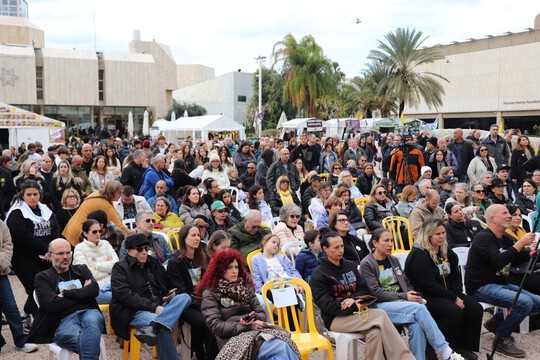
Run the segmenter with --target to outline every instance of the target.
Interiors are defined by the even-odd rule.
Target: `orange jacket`
[[[413,148],[409,151],[408,158],[408,175],[403,161],[403,152],[400,150],[393,154],[391,159],[389,173],[390,171],[390,178],[395,181],[396,185],[402,185],[413,184],[417,182],[420,176],[421,171],[421,167],[425,165],[422,152],[418,148]]]

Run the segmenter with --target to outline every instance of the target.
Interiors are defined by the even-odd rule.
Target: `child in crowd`
[[[319,264],[319,258],[324,257],[325,255],[321,248],[320,243],[320,236],[318,230],[310,230],[305,233],[304,237],[304,241],[306,245],[300,252],[296,257],[296,261],[295,268],[306,282],[309,282],[311,275],[315,269]]]

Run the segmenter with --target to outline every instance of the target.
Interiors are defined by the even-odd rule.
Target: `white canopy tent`
[[[281,128],[285,129],[287,131],[295,130],[301,128],[307,128],[307,121],[316,119],[318,118],[296,118],[285,122],[281,124]],[[326,128],[330,126],[331,125],[328,125],[326,121],[322,122],[324,128]]]
[[[176,139],[185,138],[189,135],[191,135],[193,139],[196,139],[196,133],[200,131],[200,138],[206,140],[209,132],[214,132],[239,131],[239,139],[245,139],[245,127],[229,117],[222,115],[205,115],[207,116],[182,117],[172,122],[166,121],[166,120],[154,122],[153,127],[158,127],[160,131],[169,139]]]

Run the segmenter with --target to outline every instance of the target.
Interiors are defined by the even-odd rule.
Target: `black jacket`
[[[370,179],[365,173],[362,173],[357,179],[356,185],[359,189],[362,194],[366,197],[370,195],[373,185],[378,183],[381,181],[380,180],[374,173]]]
[[[277,159],[268,169],[266,176],[266,183],[267,187],[271,193],[276,191],[277,185],[276,183],[278,178],[283,175],[288,177],[290,184],[291,189],[294,191],[298,190],[300,187],[300,176],[295,164],[291,160],[287,164],[288,168],[286,171],[282,161]]]
[[[291,151],[290,159],[293,164],[297,159],[301,159],[307,171],[311,171],[318,166],[319,158],[319,154],[318,150],[308,144],[302,145],[300,144],[295,148]]]
[[[508,237],[504,237],[500,239],[489,229],[483,229],[475,238],[471,246],[468,256],[465,275],[465,281],[466,291],[468,295],[474,296],[478,288],[490,283],[503,284],[508,284],[508,277],[503,275],[500,270],[512,262],[520,263],[528,260],[528,253],[519,253],[513,246],[513,241]],[[500,249],[507,249],[501,253]]]
[[[271,208],[272,212],[274,216],[279,216],[279,212],[281,208],[283,205],[281,198],[275,191],[270,193],[270,202],[269,204]],[[293,202],[301,208],[302,206],[301,202],[300,201],[297,196],[295,191],[292,191],[292,194]]]
[[[445,225],[447,236],[448,245],[452,248],[459,247],[470,247],[471,244],[475,236],[483,229],[481,225],[478,221],[474,220],[466,220],[463,222],[457,222],[451,219],[449,219],[448,223]]]
[[[472,144],[469,140],[463,139],[461,149],[461,153],[458,152],[458,147],[455,141],[450,142],[447,147],[449,150],[453,152],[458,162],[458,170],[455,176],[459,177],[467,174],[467,170],[470,163],[475,156],[474,149]]]
[[[196,187],[200,182],[200,181],[191,177],[188,173],[180,171],[174,171],[174,169],[172,174],[171,175],[172,180],[173,178],[174,186],[174,194],[176,194],[179,188],[183,187],[187,185],[191,185]]]
[[[349,233],[348,232],[346,236],[342,237],[344,245],[344,259],[345,259],[359,265],[363,258],[370,254],[370,253],[365,242],[361,240],[357,237]]]
[[[143,183],[143,175],[145,170],[142,166],[138,165],[132,160],[122,171],[120,181],[124,185],[130,185],[134,190],[134,194],[139,194],[140,189]]]
[[[5,214],[9,210],[11,202],[17,191],[15,186],[10,172],[6,169],[0,168],[0,219],[5,219]]]
[[[309,283],[312,291],[314,303],[320,308],[322,317],[326,327],[330,328],[332,322],[336,316],[344,316],[351,315],[358,310],[356,306],[352,306],[346,309],[341,309],[341,303],[344,299],[351,298],[355,299],[360,296],[369,294],[367,287],[361,278],[357,268],[358,264],[352,262],[344,259],[340,261],[340,266],[336,266],[326,258],[320,258],[319,263],[321,264],[314,270]]]
[[[58,284],[59,280],[59,276],[54,268],[50,268],[37,274],[34,285],[36,294],[40,305],[28,337],[27,341],[34,343],[49,343],[53,341],[53,336],[62,319],[77,311],[87,309],[99,309],[98,305],[95,298],[99,293],[99,286],[86,265],[72,265],[68,268],[71,272],[71,279],[79,279],[83,285],[86,280],[91,280],[91,284],[78,289],[66,290],[62,292],[63,296],[59,298]]]
[[[395,205],[392,205],[389,212],[385,213],[381,212],[375,204],[371,203],[366,203],[364,211],[364,220],[371,232],[379,228],[382,228],[382,221],[385,217],[392,216],[399,216],[399,213],[395,207]]]
[[[316,195],[316,190],[311,186],[309,186],[302,194],[302,210],[303,214],[305,214],[309,213],[308,208],[311,202],[311,199],[315,197]]]
[[[515,203],[515,205],[519,206],[520,209],[522,214],[527,215],[532,211],[530,210],[535,210],[536,208],[535,202],[531,200],[525,196],[521,193],[519,193],[516,198]]]
[[[527,178],[527,169],[524,165],[528,160],[526,154],[521,150],[514,150],[511,155],[510,174],[511,179],[517,179],[519,184],[520,183]],[[535,155],[533,151],[531,154],[531,161]]]
[[[189,270],[195,268],[191,262],[188,258],[184,257],[180,260],[177,259],[178,254],[176,252],[168,262],[167,267],[167,272],[168,286],[171,288],[176,288],[176,294],[180,294],[185,293],[191,296],[194,294],[195,289],[192,282],[191,277]],[[204,274],[201,270],[201,279]],[[207,259],[207,262],[211,259]]]
[[[162,304],[162,297],[166,296],[168,291],[167,282],[167,275],[165,269],[160,263],[158,259],[151,256],[147,256],[147,261],[142,269],[138,264],[135,258],[128,255],[117,262],[113,267],[111,275],[112,299],[110,305],[110,309],[111,325],[117,335],[124,339],[129,339],[129,324],[134,317],[137,311],[144,311],[155,312],[156,308]],[[148,295],[147,286],[144,285],[148,282],[151,284],[155,296],[154,300]]]

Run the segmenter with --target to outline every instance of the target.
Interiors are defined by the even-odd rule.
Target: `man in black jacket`
[[[308,208],[311,202],[311,199],[316,196],[317,192],[317,189],[320,183],[321,179],[318,175],[313,175],[313,176],[309,178],[309,182],[310,186],[303,192],[301,202],[302,200],[302,208],[303,214],[307,214],[309,213]]]
[[[293,149],[291,153],[291,162],[295,162],[297,159],[301,159],[307,171],[317,170],[318,166],[319,158],[315,149],[307,143],[307,135],[303,134],[299,136],[299,143],[296,148]]]
[[[114,265],[111,275],[112,297],[110,308],[111,324],[117,335],[125,339],[129,339],[129,328],[134,327],[140,329],[135,335],[138,340],[151,346],[157,345],[158,356],[163,359],[178,358],[176,344],[172,334],[172,330],[185,308],[191,304],[191,297],[187,294],[176,295],[175,289],[168,290],[165,270],[158,260],[148,255],[147,251],[150,243],[144,234],[134,234],[125,239],[125,245],[128,255]]]
[[[39,307],[35,320],[28,336],[28,341],[38,343],[47,343],[54,342],[61,347],[77,353],[81,359],[95,359],[99,358],[101,336],[105,328],[103,316],[95,299],[99,292],[99,286],[86,265],[71,265],[72,257],[71,245],[66,239],[55,239],[50,243],[46,257],[53,264],[50,269],[40,272],[35,279],[35,294]]]
[[[534,233],[528,233],[516,242],[505,247],[503,235],[506,229],[510,226],[512,217],[509,211],[504,205],[494,204],[486,210],[485,217],[488,225],[487,229],[483,230],[475,237],[468,255],[465,277],[465,284],[468,295],[475,296],[477,301],[492,304],[502,308],[510,308],[513,303],[518,287],[508,282],[510,263],[527,261],[528,254],[520,251],[534,243],[535,237]],[[512,357],[525,357],[525,351],[517,348],[511,338],[512,331],[529,315],[540,311],[540,297],[527,291],[523,290],[511,312],[504,320],[501,314],[497,314],[483,325],[488,329],[496,334],[493,344],[499,352]]]
[[[133,153],[133,161],[128,164],[122,171],[120,182],[124,185],[130,185],[133,189],[135,194],[139,194],[140,187],[142,186],[143,180],[143,174],[145,170],[142,165],[146,159],[146,156],[143,150],[139,149]]]
[[[460,182],[467,182],[467,170],[470,163],[475,155],[473,145],[471,141],[463,139],[463,130],[460,128],[456,128],[453,132],[454,139],[449,143],[447,148],[454,153],[458,164],[458,171],[454,175],[458,178]]]
[[[300,186],[300,176],[295,164],[290,160],[290,151],[286,148],[282,148],[280,151],[280,159],[274,162],[269,168],[266,175],[266,184],[269,191],[276,192],[276,182],[279,177],[283,175],[287,176],[289,180],[291,189],[294,191],[298,190]]]

